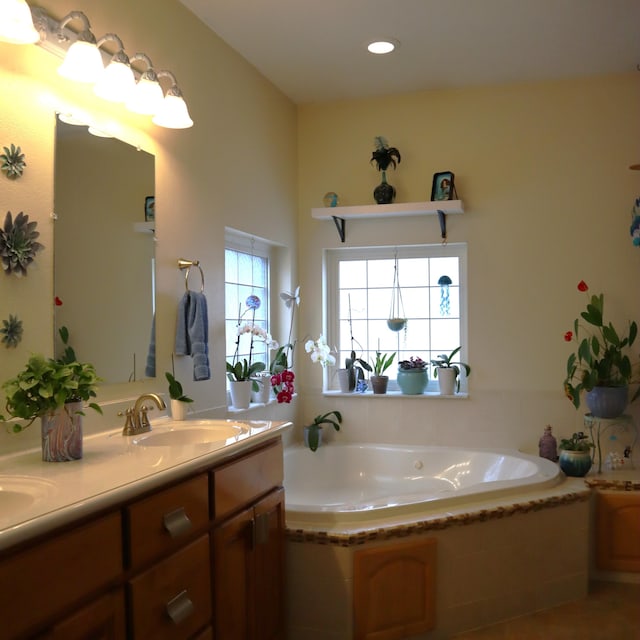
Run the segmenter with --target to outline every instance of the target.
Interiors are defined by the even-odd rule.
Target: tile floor
[[[640,640],[640,584],[625,584],[610,582],[591,582],[589,595],[584,599],[473,631],[457,635],[455,640]]]

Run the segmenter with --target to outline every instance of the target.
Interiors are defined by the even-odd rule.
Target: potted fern
[[[333,426],[336,431],[340,431],[340,426],[342,422],[342,416],[339,411],[335,410],[326,413],[317,415],[311,424],[304,427],[304,443],[310,450],[315,452],[320,445],[322,440],[322,425],[327,424]]]
[[[96,389],[100,380],[92,364],[79,362],[73,349],[68,343],[69,335],[67,327],[60,327],[59,334],[65,347],[62,357],[55,359],[32,354],[23,370],[16,376],[3,383],[2,388],[6,396],[5,408],[9,418],[16,418],[29,421],[26,425],[14,424],[12,431],[19,432],[31,425],[37,418],[41,418],[42,430],[42,460],[56,462],[82,459],[82,420],[84,404],[102,414],[100,406],[91,400],[96,397]],[[0,420],[7,421],[6,416],[0,416]]]

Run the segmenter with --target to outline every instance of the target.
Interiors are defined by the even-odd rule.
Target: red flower
[[[278,403],[290,403],[292,398],[292,394],[288,391],[283,389],[284,390],[280,391],[277,395],[277,399]]]
[[[54,301],[56,306],[61,306],[63,303],[61,299],[57,296],[55,296],[55,301]]]
[[[564,335],[564,340],[567,342],[571,342],[571,341],[573,337],[573,332],[571,331],[567,331]]]
[[[579,291],[584,292],[588,291],[588,285],[583,281],[585,280],[581,280],[578,284],[577,287]]]
[[[284,382],[285,383],[289,382],[293,382],[295,378],[295,374],[292,371],[288,370],[284,370],[281,375],[283,383]]]
[[[282,379],[281,374],[273,374],[271,378],[271,385],[274,387],[279,385],[282,383]]]

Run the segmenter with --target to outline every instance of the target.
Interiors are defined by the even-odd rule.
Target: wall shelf
[[[375,204],[351,206],[313,208],[311,212],[314,219],[333,219],[336,226],[342,242],[345,242],[345,228],[347,219],[365,219],[433,215],[439,215],[443,240],[446,239],[446,214],[464,214],[464,208],[462,200],[450,200],[448,201],[433,201],[413,203],[397,203],[382,205]]]

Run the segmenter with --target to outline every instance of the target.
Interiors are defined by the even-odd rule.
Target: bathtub
[[[510,494],[521,494],[549,488],[559,483],[562,477],[557,465],[545,459],[512,451],[493,451],[476,449],[379,444],[331,444],[320,447],[315,453],[300,445],[287,448],[284,455],[284,478],[287,521],[339,523],[348,521],[371,520],[415,513],[451,510],[466,503],[493,499]]]

